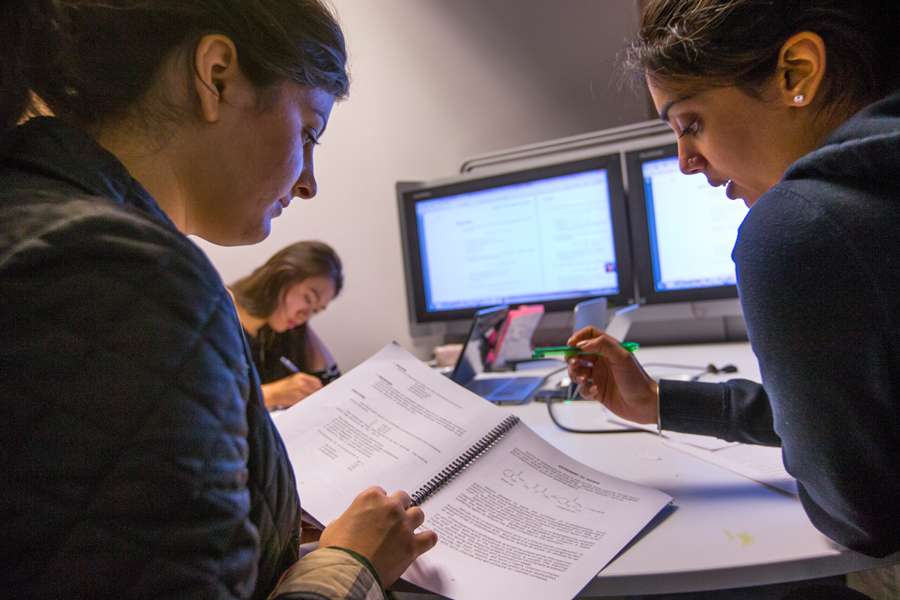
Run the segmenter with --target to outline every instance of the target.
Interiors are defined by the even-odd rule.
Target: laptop
[[[500,403],[524,403],[529,401],[536,390],[544,383],[545,377],[526,371],[491,372],[490,368],[500,332],[509,312],[509,306],[502,305],[484,309],[476,313],[458,360],[451,375],[452,380],[489,401]]]

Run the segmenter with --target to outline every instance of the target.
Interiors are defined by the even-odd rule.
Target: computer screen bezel
[[[737,285],[714,286],[699,288],[672,290],[656,290],[652,254],[652,248],[642,165],[649,162],[678,156],[677,143],[667,143],[634,150],[625,153],[625,161],[628,185],[628,207],[631,223],[632,257],[640,304],[658,304],[703,301],[738,298]]]
[[[463,175],[457,178],[433,182],[417,182],[401,181],[396,184],[400,222],[400,229],[406,279],[409,315],[411,324],[423,324],[458,321],[472,319],[478,311],[496,303],[457,309],[429,312],[427,308],[418,225],[415,209],[416,202],[447,196],[496,188],[565,175],[602,169],[606,170],[614,241],[619,292],[615,294],[605,294],[613,306],[623,306],[634,302],[634,283],[630,247],[628,216],[620,154],[617,152],[476,177]],[[596,296],[596,294],[559,300],[529,302],[543,304],[546,312],[570,311],[580,302]]]

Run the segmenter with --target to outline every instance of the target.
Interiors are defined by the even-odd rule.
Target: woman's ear
[[[202,38],[195,49],[193,65],[195,90],[198,94],[200,113],[205,122],[214,123],[219,120],[225,105],[239,106],[243,105],[243,96],[247,94],[249,83],[238,64],[236,47],[229,37],[219,34],[211,34]]]
[[[779,83],[779,95],[784,104],[790,106],[807,106],[812,102],[820,88],[826,66],[826,51],[824,42],[819,35],[808,31],[796,34],[786,41],[781,49],[778,65]]]

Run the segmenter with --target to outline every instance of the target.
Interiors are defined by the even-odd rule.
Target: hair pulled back
[[[230,287],[237,301],[250,315],[260,318],[267,318],[274,312],[283,293],[291,286],[311,277],[327,277],[333,281],[335,289],[335,297],[341,291],[343,283],[342,264],[336,252],[328,245],[319,241],[301,241],[285,247],[272,256],[267,262],[253,271],[250,275],[235,282]]]
[[[2,43],[0,53],[0,134],[14,125],[31,105],[31,80],[50,79],[50,69],[59,51],[58,13],[55,0],[33,0],[29,2],[7,1],[0,3],[0,39]]]
[[[794,34],[804,31],[815,32],[825,41],[827,63],[821,106],[835,106],[841,103],[868,103],[884,96],[898,87],[898,52],[896,46],[900,9],[897,3],[872,0],[649,0],[642,11],[640,34],[625,54],[625,70],[662,86],[683,85],[705,88],[735,85],[749,93],[757,93],[774,75],[782,45]]]
[[[4,2],[1,33],[8,42],[0,53],[0,108],[4,129],[15,123],[27,105],[30,91],[35,92],[56,115],[84,127],[126,114],[150,89],[165,59],[179,49],[191,55],[202,36],[217,33],[229,37],[235,44],[242,71],[259,88],[287,81],[311,88],[322,88],[340,100],[348,94],[347,54],[342,30],[323,0],[24,0]]]

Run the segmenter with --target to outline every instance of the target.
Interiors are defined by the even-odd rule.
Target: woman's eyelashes
[[[304,132],[304,145],[310,145],[314,147],[320,145],[317,134],[314,130],[308,130]]]
[[[312,295],[308,294],[303,297],[306,303],[306,307],[311,314],[316,314],[321,311],[321,308],[316,305],[316,299],[314,299]]]
[[[679,139],[687,135],[695,135],[699,130],[699,119],[695,119],[685,128],[680,130],[679,136],[678,134]]]

